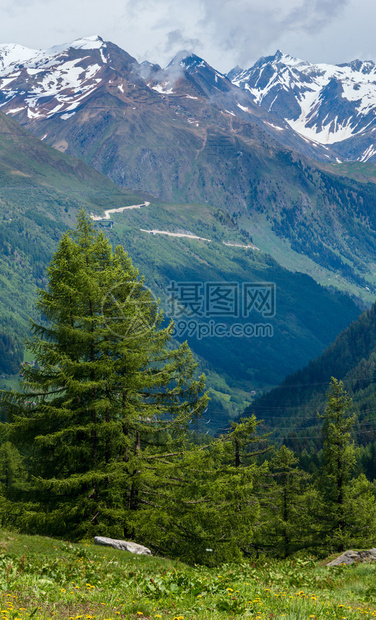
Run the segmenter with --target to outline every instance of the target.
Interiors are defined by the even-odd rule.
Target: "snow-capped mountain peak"
[[[58,45],[52,47],[42,52],[45,58],[52,58],[57,56],[72,49],[81,50],[95,50],[105,48],[106,44],[103,40],[99,35],[94,35],[86,37],[77,39],[71,42]]]
[[[363,142],[364,133],[376,129],[376,67],[373,62],[356,60],[338,65],[321,63],[313,64],[277,51],[275,55],[260,59],[248,70],[233,70],[228,74],[233,84],[249,92],[252,96],[256,104],[282,117],[297,132],[304,137],[325,145],[329,144],[334,145],[355,137],[361,145],[357,159],[367,160],[375,154],[376,149],[369,149],[369,141]]]
[[[195,99],[201,96],[207,96],[210,92],[217,91],[226,92],[234,87],[233,86],[227,76],[217,71],[212,67],[203,59],[191,52],[184,50],[178,52],[166,67],[166,69],[155,71],[155,67],[146,67],[146,75],[150,76],[148,82],[148,86],[157,92],[164,95],[178,94],[184,92],[186,96]]]
[[[100,49],[106,45],[103,40],[99,35],[95,35],[78,39],[72,42],[58,45],[46,50],[28,48],[17,44],[0,44],[0,70],[1,74],[16,67],[35,62],[50,59],[70,49],[80,49],[89,50]]]
[[[21,45],[15,44],[0,44],[0,72],[2,73],[6,71],[10,68],[27,62],[32,58],[37,56],[42,51],[27,48]]]
[[[166,68],[167,69],[171,67],[179,65],[183,68],[188,68],[205,62],[203,59],[197,56],[193,53],[185,50],[182,50],[177,53],[169,63]]]
[[[53,52],[53,50],[59,51],[58,48],[67,49],[71,48],[80,49],[98,49],[106,45],[104,41],[99,35],[93,35],[88,37],[80,38],[75,40],[69,44],[65,44],[64,46],[56,46],[52,48],[49,51]]]
[[[48,117],[57,113],[71,115],[82,100],[95,90],[102,79],[99,75],[103,67],[108,62],[106,44],[100,36],[93,35],[45,50],[36,50],[13,44],[0,45],[0,107],[6,106],[8,113],[20,113],[23,109],[29,118]]]

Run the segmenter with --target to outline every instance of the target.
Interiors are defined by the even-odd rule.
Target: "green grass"
[[[215,568],[187,566],[180,562],[158,557],[137,556],[103,547],[97,547],[90,543],[72,544],[38,536],[28,536],[2,531],[0,535],[0,619],[5,620],[28,619],[71,619],[98,620],[122,618],[137,619],[187,620],[244,618],[266,620],[283,618],[287,620],[324,619],[351,619],[376,616],[375,595],[376,565],[364,564],[328,568],[309,558],[280,561],[260,560],[256,563],[243,563]]]

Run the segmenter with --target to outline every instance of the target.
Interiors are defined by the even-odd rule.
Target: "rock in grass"
[[[355,562],[360,562],[364,563],[376,561],[376,548],[373,548],[369,550],[357,550],[359,551],[351,550],[347,551],[342,554],[327,564],[328,567],[334,566],[338,566],[342,564],[349,565]]]
[[[145,555],[151,555],[150,549],[136,543],[132,542],[114,539],[103,537],[97,536],[93,538],[95,544],[105,546],[109,546],[115,549],[127,551],[134,554]]]

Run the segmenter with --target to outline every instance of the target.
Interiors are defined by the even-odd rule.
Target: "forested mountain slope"
[[[246,416],[255,413],[259,419],[263,419],[268,428],[275,430],[275,436],[280,438],[286,435],[291,445],[297,449],[317,443],[319,438],[318,431],[319,421],[316,414],[323,412],[326,404],[326,393],[332,376],[342,381],[353,402],[353,410],[357,416],[356,434],[359,442],[365,444],[376,440],[376,303],[370,309],[362,313],[357,320],[350,324],[321,355],[302,369],[288,376],[282,384],[254,402],[245,412]]]
[[[134,203],[135,196],[114,186],[110,181],[79,160],[59,153],[29,134],[13,120],[0,113],[0,274],[1,288],[0,311],[0,371],[4,373],[17,372],[23,356],[23,339],[28,332],[28,319],[33,314],[32,305],[35,298],[36,285],[43,286],[45,282],[45,270],[56,243],[64,230],[72,225],[79,208],[83,207],[94,212],[108,204],[115,206]]]

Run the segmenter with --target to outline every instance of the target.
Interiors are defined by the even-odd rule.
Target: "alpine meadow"
[[[258,42],[253,25],[260,20],[260,37],[279,23],[293,46],[290,30],[313,42],[342,8],[299,0],[284,9],[266,1],[265,23],[255,0],[223,8],[220,30],[207,1],[181,7],[178,0],[166,19],[154,0],[132,7],[109,0],[106,16],[121,26],[138,20],[137,44],[143,27],[148,29],[150,56],[176,53],[166,66],[133,57],[118,45],[95,34],[49,48],[42,24],[48,24],[50,37],[58,35],[48,11],[23,43],[0,44],[0,559],[0,620],[136,620],[234,620],[349,620],[376,616],[376,150],[375,146],[376,64],[371,60],[351,60],[337,64],[309,62],[263,45],[259,60],[248,50]],[[193,52],[206,47],[188,32],[194,22],[197,33],[206,26],[212,52],[249,64],[221,71]],[[32,0],[16,9],[0,8],[7,27],[40,5]],[[90,8],[93,23],[102,15],[103,29],[108,29],[99,2]],[[169,20],[174,28],[153,48],[156,36]],[[67,1],[61,32],[76,13]],[[250,25],[245,38],[236,37],[243,19]],[[46,49],[26,47],[37,36]],[[82,25],[75,21],[72,40]]]

